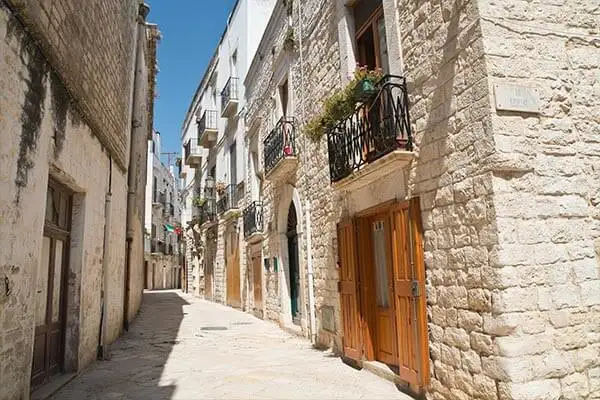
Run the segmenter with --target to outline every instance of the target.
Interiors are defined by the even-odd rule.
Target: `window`
[[[288,79],[287,81],[287,78],[281,85],[279,88],[280,102],[281,106],[282,116],[284,117],[288,116],[289,91]]]
[[[360,0],[353,8],[354,13],[356,33],[356,41],[358,54],[357,61],[361,66],[366,66],[370,69],[381,68],[384,73],[389,73],[389,63],[385,25],[383,11],[382,0]]]
[[[235,50],[232,55],[231,58],[231,76],[233,77],[237,77],[237,50]]]
[[[230,154],[229,158],[230,162],[230,184],[235,185],[237,184],[237,161],[236,146],[236,142],[234,141],[231,145],[229,150]]]

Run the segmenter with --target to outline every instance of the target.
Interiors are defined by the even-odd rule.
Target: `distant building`
[[[181,287],[182,273],[180,263],[180,251],[178,238],[181,232],[180,223],[181,214],[179,196],[178,181],[175,177],[173,167],[165,166],[160,158],[161,138],[159,132],[153,132],[152,140],[148,144],[148,158],[146,192],[145,245],[146,260],[145,271],[145,288],[150,289],[172,289]]]
[[[144,283],[144,208],[147,146],[152,130],[158,28],[144,22],[149,9],[138,0],[104,0],[99,8],[95,2],[78,2],[55,0],[51,2],[0,0],[0,399],[29,399],[32,391],[62,374],[79,372],[100,355],[106,356],[109,345],[125,330],[140,308]]]
[[[240,271],[240,260],[244,258],[243,236],[241,218],[245,182],[246,158],[246,141],[244,80],[274,6],[275,0],[238,0],[228,20],[227,26],[196,92],[184,121],[182,137],[182,167],[179,174],[182,179],[182,224],[186,230],[187,291],[241,307],[244,271]]]

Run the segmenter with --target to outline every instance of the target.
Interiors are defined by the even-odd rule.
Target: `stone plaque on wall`
[[[322,329],[331,333],[335,333],[335,312],[333,306],[322,306],[321,309],[322,325]]]
[[[494,84],[494,91],[496,107],[496,110],[502,111],[512,111],[532,113],[539,113],[539,98],[538,89],[532,87],[528,87],[508,84]]]

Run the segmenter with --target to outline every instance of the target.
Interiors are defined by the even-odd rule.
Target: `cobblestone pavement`
[[[130,399],[325,399],[411,399],[398,391],[393,384],[367,372],[353,369],[331,354],[312,349],[309,341],[286,334],[272,323],[260,320],[248,314],[173,291],[146,292],[141,312],[127,333],[111,347],[112,360],[96,363],[52,397],[53,400]]]

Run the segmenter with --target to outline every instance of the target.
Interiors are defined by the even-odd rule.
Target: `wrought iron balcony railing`
[[[396,150],[412,151],[412,137],[409,114],[408,97],[405,77],[387,75],[378,84],[378,92],[371,100],[358,106],[351,116],[337,124],[332,130],[327,133],[330,174],[331,182],[337,182],[357,171],[369,164]]]
[[[200,209],[200,224],[214,221],[216,217],[216,202],[214,198],[207,198],[203,204]]]
[[[244,237],[247,238],[255,233],[259,233],[263,232],[263,206],[261,201],[255,201],[248,206],[244,211],[243,215],[244,231]]]
[[[264,140],[264,167],[267,174],[277,165],[280,160],[287,157],[295,157],[297,154],[297,150],[295,138],[296,134],[295,129],[295,119],[291,117],[282,117],[278,122],[276,126]]]
[[[236,185],[231,184],[226,187],[224,192],[221,194],[219,199],[217,203],[217,213],[220,215],[228,211],[233,209],[237,209],[240,198],[238,190]]]
[[[198,137],[201,137],[204,132],[208,130],[214,131],[218,130],[218,116],[217,111],[211,110],[205,110],[202,116],[198,121]]]
[[[238,84],[239,80],[237,77],[230,77],[221,93],[221,109],[223,114],[226,114],[226,110],[227,110],[230,102],[237,102],[239,94],[238,88]]]

